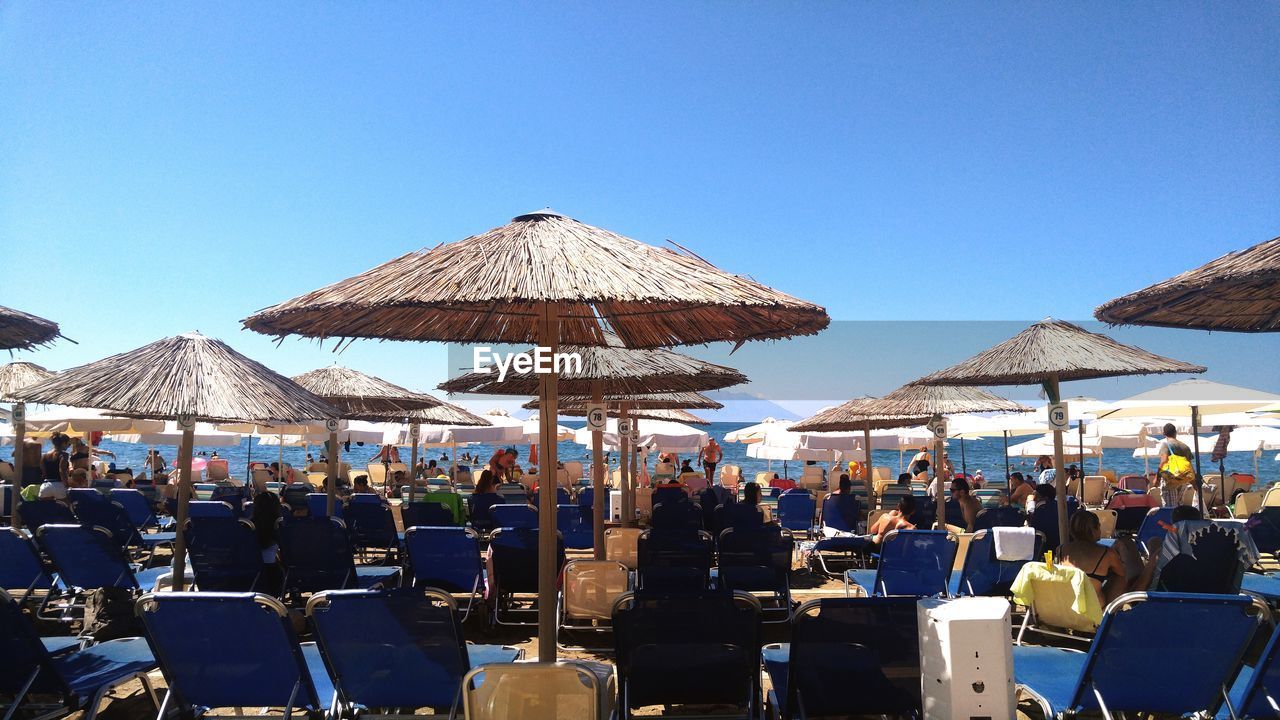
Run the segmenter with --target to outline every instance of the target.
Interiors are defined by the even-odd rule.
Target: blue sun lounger
[[[952,577],[948,588],[951,596],[1010,596],[1010,587],[1025,563],[1042,555],[1046,542],[1043,534],[1037,534],[1034,549],[1030,559],[1004,561],[997,559],[996,554],[993,530],[979,530],[971,537],[960,575]]]
[[[898,596],[929,597],[946,595],[958,544],[956,536],[946,531],[934,530],[907,530],[890,532],[881,543],[878,568],[871,570],[850,570],[845,573],[846,596],[852,585],[860,585],[870,596]]]
[[[495,505],[491,508],[491,517],[498,528],[511,528],[534,529],[538,528],[538,515],[536,509],[526,504],[517,504],[509,502],[505,504]]]
[[[494,531],[490,539],[490,549],[493,573],[489,580],[494,623],[501,625],[536,625],[536,611],[531,607],[521,608],[519,597],[536,596],[538,592],[539,548],[539,529],[504,528]],[[566,560],[563,540],[557,531],[556,565],[555,569],[557,577]]]
[[[155,585],[160,576],[169,572],[170,567],[156,567],[136,572],[128,562],[121,547],[112,537],[110,532],[100,527],[91,528],[77,525],[45,525],[37,531],[36,540],[49,556],[59,579],[65,585],[83,590],[92,590],[109,587],[148,590]]]
[[[473,668],[486,663],[514,662],[522,657],[521,649],[498,645],[469,645],[465,642],[455,602],[448,593],[435,590],[418,591],[407,589],[392,591],[343,590],[322,592],[312,597],[307,605],[307,614],[312,620],[323,660],[334,683],[340,707],[366,718],[375,709],[406,714],[412,709],[430,707],[435,713],[453,715],[458,708],[463,677]]]
[[[1233,711],[1236,717],[1255,719],[1280,717],[1280,628],[1271,637],[1254,667],[1244,666],[1229,693],[1229,705],[1225,703],[1215,717],[1230,720]]]
[[[18,512],[23,526],[34,533],[46,524],[74,524],[79,522],[69,506],[57,500],[39,500],[31,502],[24,502],[19,505]]]
[[[54,586],[53,579],[45,567],[36,548],[30,539],[21,532],[11,527],[0,529],[0,589],[18,593],[17,603],[24,605],[38,591],[50,592]]]
[[[143,595],[135,606],[145,628],[148,641],[169,687],[159,717],[174,709],[182,716],[199,716],[208,711],[223,708],[284,708],[286,719],[294,709],[323,714],[334,700],[334,689],[315,643],[299,643],[284,604],[264,594],[166,592]]]
[[[463,613],[464,622],[472,609],[483,597],[485,586],[485,574],[478,533],[468,528],[456,527],[431,527],[415,526],[405,532],[405,543],[408,560],[407,572],[402,579],[405,586],[411,583],[414,588],[436,588],[454,595],[463,595],[468,599]]]
[[[612,614],[617,664],[620,718],[626,720],[636,708],[655,705],[729,705],[740,709],[734,717],[755,718],[759,713],[760,681],[760,604],[749,594],[717,591],[658,593],[640,591],[623,595],[615,602]]]
[[[279,524],[279,543],[281,559],[285,572],[284,586],[286,592],[307,593],[336,589],[355,588],[394,583],[399,571],[399,567],[355,565],[350,537],[341,519],[325,517],[318,518],[300,517]]]
[[[1207,595],[1172,593],[1127,593],[1110,603],[1087,653],[1049,647],[1014,646],[1014,673],[1019,693],[1039,703],[1047,719],[1089,711],[1101,711],[1109,719],[1113,713],[1142,712],[1177,716],[1192,713],[1209,713],[1216,709],[1240,666],[1243,655],[1257,628],[1268,615],[1264,603],[1246,595]],[[1176,673],[1176,682],[1170,674],[1177,669],[1194,671]]]
[[[857,715],[918,715],[921,709],[920,668],[916,599],[908,597],[881,598],[829,598],[806,602],[797,609],[792,624],[791,642],[766,645],[762,651],[763,666],[771,681],[770,703],[780,719]]]
[[[244,519],[204,517],[188,519],[185,534],[188,556],[197,588],[202,591],[233,592],[254,592],[263,568],[262,554],[253,525]]]
[[[18,711],[47,711],[41,717],[55,717],[83,709],[83,720],[94,720],[105,693],[124,683],[139,677],[154,701],[155,695],[145,673],[156,668],[156,661],[143,638],[122,638],[79,649],[62,637],[57,644],[42,641],[30,619],[7,593],[0,592],[0,694],[13,698],[4,716],[6,720],[16,715]],[[51,706],[39,706],[32,700],[32,695],[51,695],[58,698]]]
[[[566,548],[573,549],[592,549],[594,542],[594,536],[590,508],[583,508],[575,504],[562,504],[557,507],[557,528],[564,539]]]

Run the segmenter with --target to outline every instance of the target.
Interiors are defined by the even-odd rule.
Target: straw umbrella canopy
[[[944,415],[981,412],[1008,412],[1027,411],[1031,409],[976,388],[944,386],[929,386],[909,384],[879,398],[858,398],[795,424],[790,429],[804,431],[864,430],[866,446],[870,447],[870,430],[922,424],[920,418],[936,421]],[[935,433],[935,468],[941,468],[942,444],[946,437],[945,430],[940,435]],[[937,482],[937,508],[943,508],[945,491],[944,483]],[[938,522],[942,522],[943,515],[939,509]]]
[[[380,421],[407,416],[412,412],[440,407],[444,403],[430,395],[414,392],[385,380],[341,366],[334,365],[304,373],[292,378],[301,386],[339,409],[344,419],[353,420]],[[340,464],[338,457],[337,427],[335,422],[329,429],[328,469],[326,484],[326,513],[333,515]],[[411,448],[411,474],[417,463],[417,442]],[[410,419],[411,437],[416,436],[419,422]],[[413,502],[416,483],[411,480],[409,501]],[[442,416],[447,417],[460,414],[446,411]],[[453,408],[463,414],[470,415],[459,408]],[[473,424],[465,420],[462,424]],[[484,422],[475,418],[476,423]]]
[[[28,349],[49,344],[62,337],[58,324],[40,317],[6,307],[0,305],[0,350]]]
[[[1246,332],[1280,332],[1280,236],[1247,249],[1231,252],[1194,269],[1106,303],[1096,309],[1094,317],[1107,323]]]
[[[0,366],[0,400],[9,401],[13,394],[20,389],[52,377],[54,373],[37,364],[23,361],[10,362]]]
[[[536,343],[555,354],[561,345],[604,345],[608,328],[629,348],[782,338],[819,333],[831,322],[823,308],[722,270],[688,251],[654,247],[546,209],[518,216],[508,224],[453,243],[404,255],[366,272],[264,310],[245,320],[245,327],[268,335],[484,343]],[[555,659],[555,507],[545,502],[540,510],[539,573],[539,660]],[[556,463],[554,398],[558,397],[558,368],[553,365],[539,377],[538,392],[544,403],[542,444],[548,451],[540,467],[542,486],[553,486]],[[602,469],[596,467],[596,486],[602,486]],[[662,278],[662,282],[644,282],[643,278]]]
[[[1054,319],[1046,319],[1032,325],[1013,337],[960,363],[921,378],[914,384],[983,386],[1002,385],[1041,385],[1050,403],[1061,402],[1060,382],[1065,381],[1132,375],[1171,373],[1202,373],[1206,368],[1158,355],[1085,330],[1074,324]],[[1066,491],[1061,428],[1053,431],[1059,531],[1061,537],[1067,537]]]
[[[176,420],[183,430],[177,466],[182,472],[178,488],[178,528],[184,524],[192,485],[192,444],[196,421],[223,422],[246,420],[291,422],[336,416],[337,410],[285,377],[240,354],[221,342],[195,332],[156,341],[144,347],[62,372],[42,382],[18,390],[17,398],[26,402],[57,403],[101,408],[131,417],[161,420]],[[182,589],[185,569],[185,540],[182,532],[178,532],[174,552],[174,588]]]
[[[628,403],[634,412],[643,409],[723,409],[723,404],[705,395],[695,392],[680,392],[678,393],[656,393],[639,395],[611,394],[602,394],[601,402],[615,407],[624,402]],[[590,396],[561,396],[559,404],[561,414],[573,414],[565,412],[566,408],[573,409],[586,406],[594,401]],[[522,404],[523,409],[539,410],[541,403],[536,399]]]

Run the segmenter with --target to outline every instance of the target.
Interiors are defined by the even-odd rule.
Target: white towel
[[[997,527],[992,529],[996,559],[1002,561],[1023,561],[1033,559],[1036,537],[1035,529],[1028,527]]]

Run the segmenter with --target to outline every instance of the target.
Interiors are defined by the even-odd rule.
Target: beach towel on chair
[[[994,527],[992,531],[996,559],[1002,561],[1021,561],[1033,559],[1036,539],[1036,533],[1034,529],[1029,527]]]

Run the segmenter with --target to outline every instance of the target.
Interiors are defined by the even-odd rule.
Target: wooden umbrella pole
[[[634,500],[634,496],[631,491],[630,478],[630,469],[628,460],[629,444],[629,433],[623,434],[621,430],[623,422],[627,420],[630,408],[630,402],[621,402],[619,406],[618,420],[616,428],[618,437],[621,503],[622,514],[621,521],[623,527],[634,527],[636,523]]]
[[[935,435],[934,448],[934,470],[936,486],[935,499],[936,506],[935,511],[935,527],[939,529],[945,529],[946,479],[943,474],[943,467],[942,462],[944,450],[944,440]],[[935,420],[939,419],[935,415]]]
[[[603,434],[601,430],[591,430],[592,454],[592,476],[593,498],[592,516],[593,520],[593,540],[594,556],[596,560],[605,560],[604,533],[605,511],[609,493],[604,481],[605,473],[603,454]],[[603,391],[601,381],[592,381],[591,386],[592,404],[603,404]]]
[[[327,455],[326,517],[333,517],[335,513],[336,489],[339,467],[337,459],[337,431],[336,424],[329,434],[329,447]]]
[[[967,462],[965,448],[965,440],[963,437],[959,438],[962,462],[962,474],[968,477],[967,468]]]
[[[1081,478],[1077,481],[1077,492],[1083,498],[1083,478],[1085,466],[1084,456],[1084,425],[1083,420],[1077,420],[1078,434],[1078,448]]]
[[[1069,539],[1067,509],[1067,483],[1064,462],[1064,440],[1062,430],[1055,428],[1053,432],[1057,519],[1060,543],[1066,543]],[[1059,378],[1056,373],[1049,376],[1043,386],[1049,403],[1056,403],[1060,402]]]
[[[866,486],[869,499],[874,497],[872,478],[873,478],[871,435],[870,427],[866,426],[863,430],[864,444],[865,451],[863,476]]]
[[[1195,482],[1198,506],[1202,513],[1207,516],[1207,510],[1204,505],[1203,490],[1203,478],[1201,472],[1201,463],[1199,441],[1199,411],[1197,406],[1191,406],[1191,413],[1192,434],[1193,442],[1193,452],[1195,456]]]
[[[193,486],[192,463],[194,421],[188,424],[180,420],[179,424],[183,430],[178,452],[177,464],[180,474],[177,490],[176,535],[173,547],[172,574],[172,590],[183,591],[185,583],[186,552],[184,528],[188,515],[188,507]]]
[[[25,472],[24,466],[25,454],[25,403],[16,403],[13,407],[12,415],[14,427],[14,448],[13,461],[15,474],[11,488],[11,497],[10,501],[12,516],[11,520],[12,526],[15,530],[21,527],[19,508],[22,501],[21,494]]]
[[[1011,473],[1010,466],[1010,460],[1008,452],[1008,442],[1009,434],[1007,430],[1003,430],[1002,433],[1004,457],[1004,474],[1006,482],[1006,490],[1010,490],[1009,483]]]
[[[539,468],[539,478],[538,615],[538,662],[555,662],[557,653],[556,630],[557,588],[557,507],[556,502],[557,466],[556,422],[558,414],[558,377],[553,360],[550,372],[539,374],[540,426],[540,442],[543,450]],[[554,303],[545,303],[541,309],[539,344],[548,349],[553,359],[559,347],[559,307]]]
[[[419,426],[416,422],[410,424],[410,428],[409,437],[411,445],[410,456],[411,454],[411,461],[409,469],[409,489],[407,503],[413,503],[416,497],[417,471]]]

